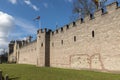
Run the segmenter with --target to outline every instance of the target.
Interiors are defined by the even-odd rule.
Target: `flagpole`
[[[41,22],[42,21],[38,20],[38,25],[40,29],[42,29]]]
[[[56,21],[56,30],[58,27],[58,23]]]
[[[38,16],[34,19],[32,19],[38,22],[38,29],[42,27],[41,26],[40,16]]]

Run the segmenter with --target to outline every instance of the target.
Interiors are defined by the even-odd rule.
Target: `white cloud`
[[[39,9],[36,5],[32,4],[30,0],[21,0],[25,2],[24,3],[32,8],[36,11],[39,11]],[[10,0],[8,1],[12,3],[12,4],[16,4],[18,0]]]
[[[24,0],[25,4],[29,5],[31,7],[36,11],[39,11],[39,9],[36,5],[32,4],[30,0]]]
[[[48,4],[47,3],[43,3],[44,7],[47,8],[48,8]]]
[[[18,18],[16,18],[15,23],[16,25],[20,27],[21,30],[22,28],[22,31],[26,32],[23,34],[35,34],[37,30],[37,28],[32,24],[28,21],[24,19]]]
[[[14,24],[14,18],[10,15],[1,11],[0,12],[0,48],[3,48],[7,47],[8,43],[8,36],[9,32],[13,26]]]
[[[15,18],[15,23],[16,27],[14,27],[14,29],[10,32],[9,36],[9,40],[24,40],[27,38],[25,37],[32,36],[34,40],[36,38],[37,30],[38,28],[30,22],[25,19],[21,18],[17,18],[19,17]]]
[[[31,35],[31,36],[35,35],[36,37],[37,29],[39,29],[30,22],[25,19],[16,17],[15,18],[14,22],[15,20],[15,26],[11,31],[9,34],[9,40],[25,40],[26,37]]]
[[[31,5],[31,2],[28,0],[23,1],[28,5]]]
[[[37,11],[39,11],[39,8],[37,6],[33,5],[32,4],[32,8]]]
[[[9,0],[12,4],[16,4],[17,2],[17,0]]]

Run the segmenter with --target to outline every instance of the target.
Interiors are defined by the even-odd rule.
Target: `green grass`
[[[0,69],[3,71],[3,75],[8,74],[11,79],[12,80],[120,80],[120,74],[118,74],[105,73],[99,72],[89,71],[81,70],[76,70],[64,69],[54,68],[50,68],[46,67],[42,68],[30,65],[26,65],[14,64],[0,64]]]

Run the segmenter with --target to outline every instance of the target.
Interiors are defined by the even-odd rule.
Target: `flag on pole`
[[[56,21],[56,29],[58,29],[58,23]]]
[[[41,28],[41,25],[40,16],[37,16],[37,17],[32,20],[39,22],[38,23],[38,28]]]
[[[40,16],[38,16],[33,20],[40,20]]]

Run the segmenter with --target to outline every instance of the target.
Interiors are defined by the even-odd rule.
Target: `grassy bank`
[[[26,65],[14,64],[0,64],[0,68],[3,72],[3,75],[8,74],[10,76],[11,80],[120,80],[120,74],[116,74],[104,73],[91,71],[79,70],[74,70],[64,69],[52,68],[48,68],[46,67],[42,68],[30,65]]]

